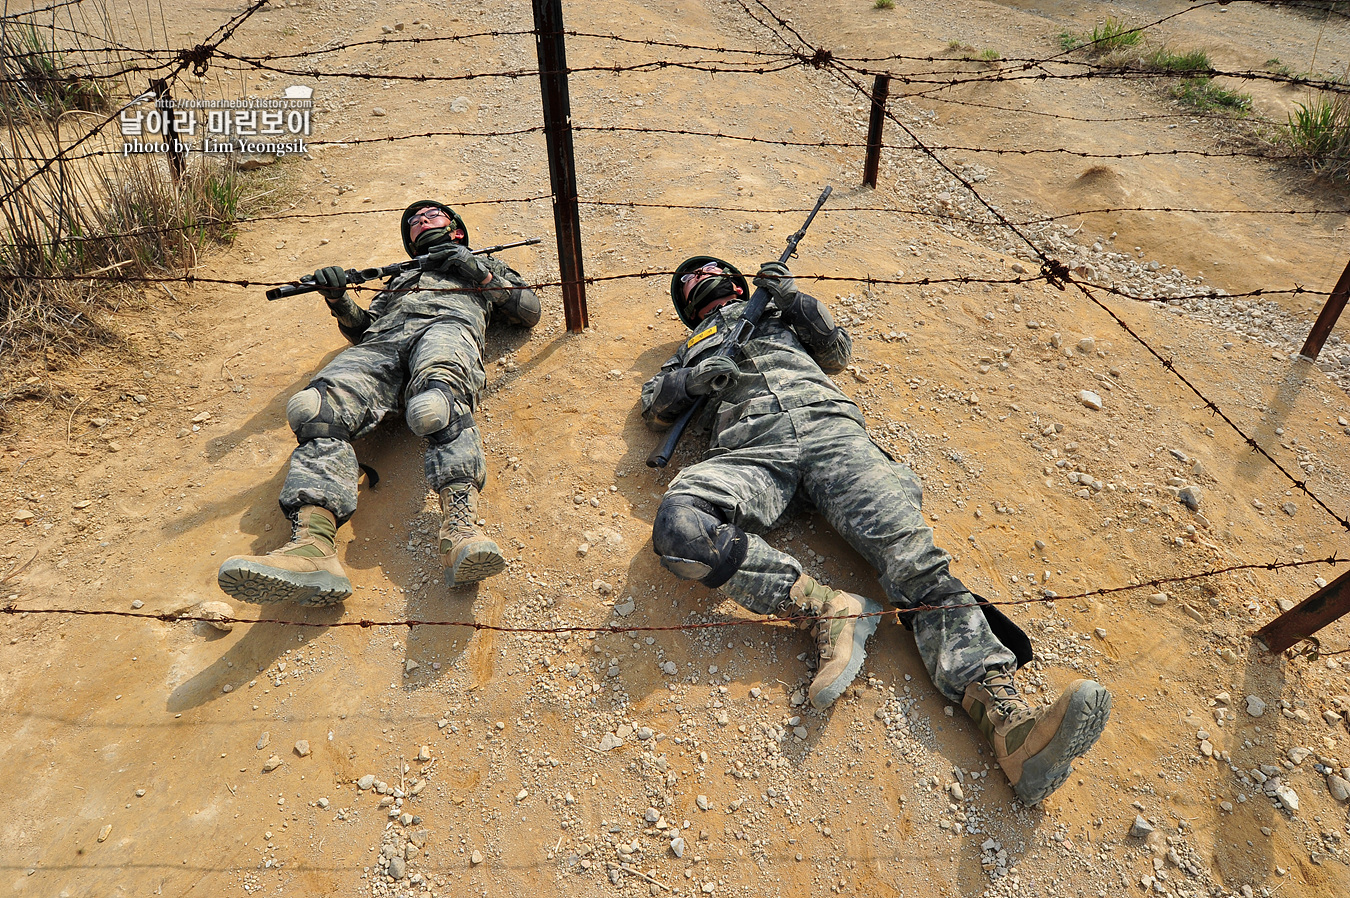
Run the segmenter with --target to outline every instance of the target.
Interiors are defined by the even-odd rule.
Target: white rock
[[[701,811],[707,811],[709,807],[709,801],[706,795],[700,794],[696,796],[695,804]]]
[[[1100,395],[1092,391],[1084,390],[1079,392],[1079,398],[1083,405],[1094,410],[1101,410],[1103,407],[1103,401]]]
[[[1284,808],[1291,813],[1298,811],[1299,805],[1299,800],[1292,788],[1282,782],[1275,781],[1273,793],[1280,801]]]
[[[1341,776],[1334,774],[1330,774],[1327,780],[1329,792],[1335,800],[1342,802],[1350,801],[1350,782]]]
[[[1250,716],[1259,718],[1263,715],[1267,707],[1265,702],[1257,696],[1251,695],[1246,697],[1247,712]]]
[[[1168,595],[1162,592],[1149,595],[1148,600],[1151,604],[1159,606],[1166,604],[1168,601]]]
[[[233,624],[224,619],[234,617],[234,609],[227,603],[220,601],[210,601],[201,603],[189,612],[190,616],[202,618],[207,625],[221,632],[228,632],[232,630]]]
[[[1311,755],[1312,751],[1305,747],[1293,747],[1288,750],[1287,755],[1292,763],[1299,765]]]
[[[670,849],[676,858],[683,858],[686,845],[685,841],[681,836],[676,836],[670,843]]]
[[[623,740],[613,733],[606,733],[602,738],[598,747],[600,751],[609,751],[624,744]]]

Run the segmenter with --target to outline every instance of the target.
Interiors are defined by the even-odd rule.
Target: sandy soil
[[[1095,676],[1115,693],[1113,724],[1067,784],[1036,810],[1019,806],[970,722],[933,691],[904,629],[884,623],[856,686],[825,714],[801,707],[807,636],[757,619],[660,569],[649,545],[651,519],[670,474],[698,456],[691,439],[666,473],[644,467],[654,440],[639,420],[637,391],[683,336],[660,277],[601,282],[587,289],[591,329],[568,336],[557,290],[542,290],[546,319],[531,332],[492,331],[482,421],[489,462],[487,529],[512,558],[508,572],[475,588],[446,589],[433,552],[436,522],[417,443],[396,420],[357,448],[384,477],[340,536],[340,556],[358,590],[340,609],[266,611],[305,625],[237,625],[226,635],[197,623],[31,614],[3,618],[0,745],[10,782],[0,799],[0,888],[12,895],[615,895],[1202,895],[1330,896],[1350,890],[1347,815],[1324,774],[1350,765],[1348,657],[1268,656],[1248,634],[1340,572],[1326,565],[1224,575],[1166,589],[1153,587],[1012,608],[1040,654],[1023,679],[1038,699],[1078,676]],[[1012,277],[1028,256],[1008,235],[938,217],[849,209],[973,210],[973,200],[920,155],[888,152],[877,192],[860,188],[861,152],[584,130],[576,138],[582,198],[654,206],[584,205],[587,275],[669,270],[689,253],[715,251],[752,268],[783,244],[824,184],[837,190],[794,263],[802,287],[825,299],[855,336],[855,366],[837,380],[862,405],[876,438],[924,476],[928,514],[960,577],[993,599],[1065,596],[1240,564],[1323,558],[1347,546],[1344,532],[1082,294],[1043,285],[869,286],[809,277]],[[54,398],[21,406],[0,442],[0,596],[19,606],[168,612],[219,599],[214,570],[228,554],[272,549],[287,537],[275,499],[293,442],[283,405],[345,343],[315,297],[268,304],[259,290],[198,287],[118,316],[125,352],[92,354],[71,368],[8,371]],[[279,282],[330,263],[360,267],[399,259],[396,212],[417,197],[441,197],[462,209],[479,245],[541,235],[546,243],[505,256],[530,279],[557,280],[549,201],[489,203],[548,193],[543,137],[530,135],[325,145],[283,167],[291,197],[279,217],[249,224],[199,275]],[[1319,368],[1170,308],[1116,298],[1106,304],[1342,517],[1350,512],[1346,473],[1350,400]],[[1053,254],[1091,254],[1122,283],[1149,283],[1109,252],[1227,290],[1333,284],[1346,258],[1343,216],[1095,213],[1034,231]],[[1083,158],[943,153],[998,207],[1028,218],[1114,205],[1258,210],[1340,208],[1345,197],[1292,168],[1240,157]],[[906,126],[933,145],[1129,151],[1218,147],[1224,130],[1126,82],[1018,82],[985,84],[894,106]],[[576,124],[705,130],[781,139],[861,141],[866,104],[826,69],[737,76],[670,68],[621,75],[577,72],[570,83]],[[931,55],[958,66],[948,42],[1042,58],[1108,13],[1146,22],[1190,3],[909,3],[771,3],[811,40],[840,56]],[[530,78],[435,83],[211,74],[200,90],[274,97],[291,82],[315,87],[317,141],[445,131],[508,131],[538,123],[537,83]],[[255,54],[360,40],[397,39],[528,29],[525,6],[301,2],[256,15],[231,46]],[[1158,29],[1158,40],[1210,49],[1217,65],[1339,72],[1350,60],[1346,26],[1256,3],[1201,8]],[[710,46],[781,48],[735,1],[606,2],[567,5],[569,29]],[[528,35],[320,56],[324,69],[404,74],[528,70],[536,64]],[[834,586],[876,593],[874,574],[825,524],[801,511],[769,537]],[[567,45],[573,67],[713,55],[575,37]],[[449,627],[332,627],[340,622],[408,618],[521,627],[654,627],[623,634],[527,634]],[[198,41],[235,10],[189,2],[164,25],[172,46]],[[1281,89],[1251,87],[1263,113],[1279,116],[1297,97]],[[1281,809],[1257,780],[1276,776],[1297,794],[1298,810]],[[1308,323],[1316,300],[1278,299],[1283,314]],[[1350,624],[1319,634],[1327,652],[1350,645]],[[387,785],[396,808],[356,784],[366,774]],[[1198,511],[1176,501],[1186,485],[1199,488]],[[1151,836],[1129,835],[1137,814],[1152,822]]]

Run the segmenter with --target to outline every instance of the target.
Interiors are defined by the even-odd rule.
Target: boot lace
[[[1029,705],[1016,686],[1011,673],[998,669],[988,671],[980,682],[994,699],[997,712],[1006,719],[1019,711],[1028,709]]]
[[[446,493],[443,513],[445,522],[455,531],[472,531],[474,524],[472,501],[467,490],[463,491],[455,490]]]

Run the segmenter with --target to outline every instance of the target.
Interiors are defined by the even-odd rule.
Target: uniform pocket
[[[747,445],[772,429],[776,421],[776,416],[783,410],[774,396],[761,396],[733,405],[724,407],[718,411],[716,419],[714,445],[723,448],[732,449]]]

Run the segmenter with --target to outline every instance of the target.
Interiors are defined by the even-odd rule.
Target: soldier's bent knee
[[[748,551],[748,538],[740,527],[726,521],[720,509],[698,498],[677,494],[665,498],[657,512],[653,528],[653,547],[663,566],[682,579],[694,579],[711,588],[720,587],[734,575],[744,561]]]
[[[340,439],[349,442],[351,438],[350,431],[338,422],[336,412],[327,396],[327,385],[321,382],[313,382],[305,389],[291,397],[287,404],[286,411],[288,423],[301,444],[323,437]]]
[[[437,444],[453,442],[467,428],[473,426],[473,419],[467,411],[460,411],[458,399],[450,387],[442,381],[431,381],[425,390],[407,401],[405,417],[408,425],[414,434]]]

